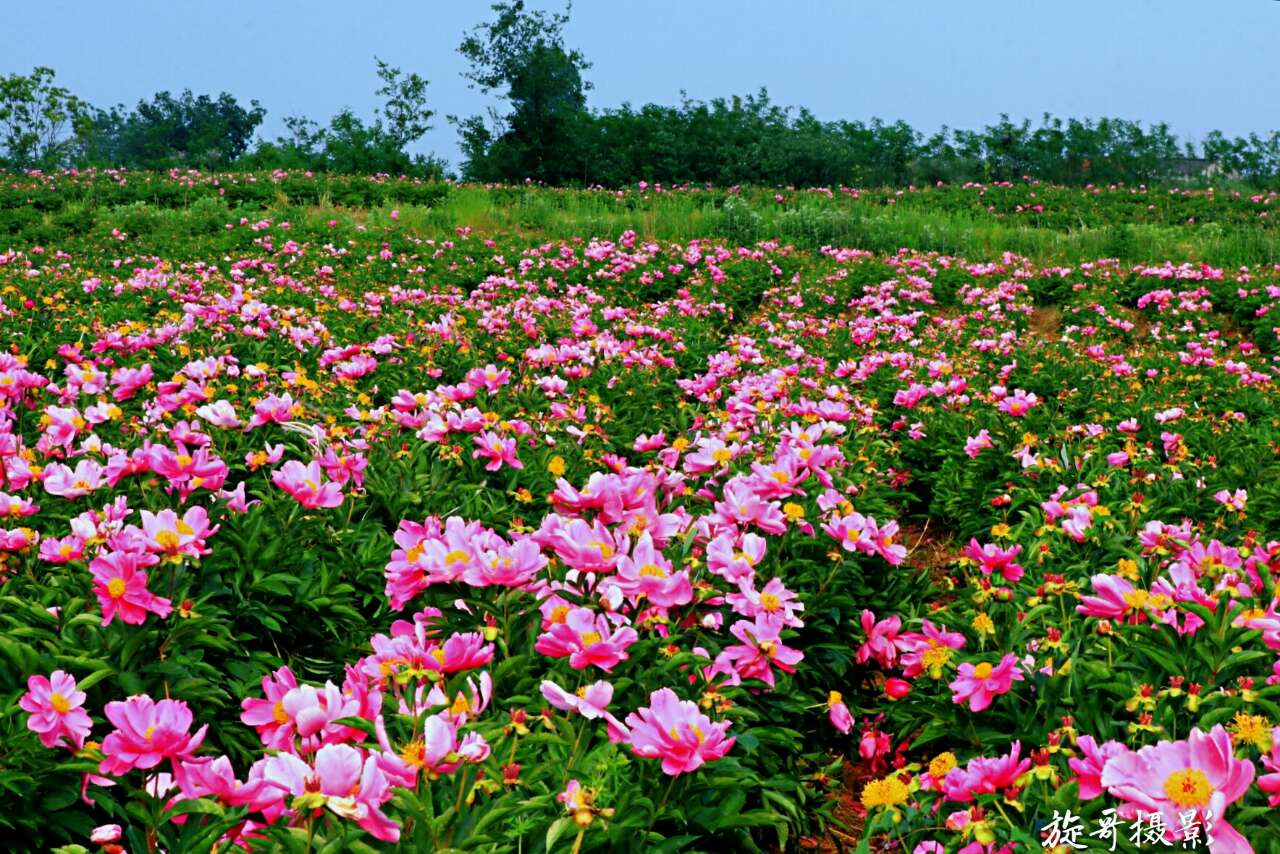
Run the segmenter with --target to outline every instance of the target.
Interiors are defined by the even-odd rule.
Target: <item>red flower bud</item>
[[[891,678],[885,681],[885,692],[888,697],[893,700],[901,699],[909,694],[912,689],[911,683],[905,680],[898,678]]]

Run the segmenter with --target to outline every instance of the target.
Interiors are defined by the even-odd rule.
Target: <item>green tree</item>
[[[249,163],[256,166],[309,169],[349,174],[407,174],[423,177],[442,177],[445,163],[433,157],[409,154],[407,147],[429,132],[434,111],[428,109],[426,93],[428,81],[414,73],[407,74],[375,57],[377,74],[383,85],[375,92],[384,100],[368,123],[348,108],[341,109],[324,128],[304,117],[290,117],[284,120],[290,135],[259,146]]]
[[[488,126],[482,117],[450,118],[458,128],[466,161],[463,169],[468,178],[516,180],[530,178],[551,183],[579,182],[585,178],[585,161],[574,141],[574,130],[588,120],[585,93],[591,86],[581,76],[591,66],[579,50],[566,48],[563,37],[571,7],[560,13],[526,10],[523,0],[493,4],[495,20],[476,26],[463,40],[458,50],[472,65],[464,77],[485,94],[496,94],[508,104],[505,114],[491,109]]]
[[[82,160],[93,164],[147,168],[189,167],[210,168],[227,166],[247,151],[255,130],[267,113],[256,100],[246,109],[229,93],[223,92],[216,99],[206,95],[195,96],[189,89],[175,97],[167,91],[158,92],[150,101],[141,100],[132,112],[122,106],[96,111],[81,138]]]
[[[66,163],[74,145],[73,133],[88,117],[89,105],[63,87],[54,85],[55,71],[46,67],[37,67],[28,75],[12,74],[0,78],[0,162],[15,168],[56,167]]]

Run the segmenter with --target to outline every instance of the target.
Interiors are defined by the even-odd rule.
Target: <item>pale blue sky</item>
[[[748,93],[766,85],[775,103],[809,106],[820,118],[902,118],[924,131],[989,124],[1002,112],[1035,119],[1047,111],[1063,117],[1113,116],[1144,121],[1168,121],[1181,138],[1199,138],[1211,128],[1238,135],[1280,128],[1280,69],[1276,62],[1280,31],[1280,3],[1273,0],[879,0],[872,2],[801,0],[578,0],[566,38],[593,62],[591,106],[676,102],[682,89],[696,99]],[[185,0],[0,0],[5,31],[0,73],[25,72],[37,64],[55,67],[60,82],[97,105],[133,104],[159,90],[229,91],[244,102],[256,97],[269,111],[260,133],[274,139],[287,115],[302,114],[323,121],[344,105],[367,117],[375,104],[373,55],[427,77],[437,125],[420,146],[457,163],[456,135],[443,115],[479,112],[484,104],[459,75],[465,66],[456,49],[464,31],[489,16],[489,3],[392,0],[342,0],[189,2]],[[560,4],[533,2],[534,7],[561,8]]]

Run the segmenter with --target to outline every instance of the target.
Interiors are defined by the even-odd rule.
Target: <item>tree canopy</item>
[[[930,182],[1008,181],[1031,177],[1061,184],[1138,183],[1223,177],[1260,186],[1280,181],[1280,132],[1233,137],[1211,132],[1200,145],[1181,143],[1166,123],[1148,124],[1121,118],[1015,120],[1006,115],[980,129],[943,128],[927,136],[903,121],[821,119],[806,109],[776,105],[765,91],[701,101],[682,96],[679,103],[592,109],[587,103],[589,60],[565,40],[572,6],[558,12],[526,8],[524,0],[506,0],[491,5],[491,18],[465,32],[457,50],[469,65],[462,75],[472,89],[497,102],[480,114],[447,117],[459,135],[462,179],[506,183],[533,181],[554,185],[613,186],[649,182],[776,186],[895,185]],[[0,77],[0,166],[22,169],[83,165],[146,168],[282,168],[353,174],[381,173],[440,179],[448,167],[440,158],[413,150],[433,126],[426,79],[375,58],[379,104],[369,119],[344,106],[324,123],[301,115],[284,118],[285,134],[271,141],[254,138],[267,113],[256,99],[245,106],[226,91],[216,96],[162,91],[132,108],[95,109],[55,81],[52,68]]]

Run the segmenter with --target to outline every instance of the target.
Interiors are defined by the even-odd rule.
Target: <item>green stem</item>
[[[452,823],[446,841],[446,847],[452,847],[453,839],[459,819],[460,813],[462,807],[466,785],[467,770],[464,766],[460,771],[458,792],[454,807],[454,814],[452,818]]]
[[[586,729],[589,722],[584,718],[578,729],[577,736],[565,767],[565,781],[567,784],[568,776],[573,766]]]
[[[833,580],[836,574],[843,564],[843,560],[835,563],[834,567],[819,588],[815,598],[822,595]]]
[[[656,807],[644,834],[644,838],[647,839],[649,833],[652,829],[658,817],[664,808],[668,800],[676,780],[676,776],[672,776],[657,807]]]
[[[424,805],[427,816],[427,824],[432,843],[432,850],[439,849],[438,839],[436,835],[435,820],[435,816],[432,787],[430,781],[428,780],[422,801]]]
[[[1016,829],[1016,827],[1005,811],[1001,803],[999,798],[998,798],[993,802],[999,812],[1011,829]]]

